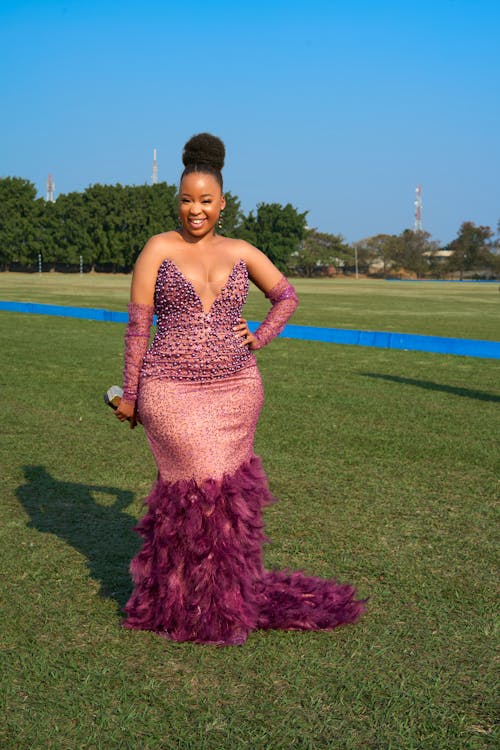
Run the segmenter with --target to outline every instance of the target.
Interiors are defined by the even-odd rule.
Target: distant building
[[[439,249],[436,251],[427,251],[423,253],[424,256],[435,261],[439,263],[444,263],[454,254],[454,250]]]

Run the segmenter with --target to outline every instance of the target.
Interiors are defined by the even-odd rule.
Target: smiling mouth
[[[205,219],[203,218],[196,219],[192,218],[190,218],[189,221],[190,224],[196,227],[200,226],[204,223]]]

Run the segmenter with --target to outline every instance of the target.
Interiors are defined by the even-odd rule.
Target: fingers
[[[251,339],[252,338],[252,334],[247,329],[244,330],[236,332],[238,337],[240,338],[240,344],[243,346],[247,345]]]
[[[128,420],[130,415],[128,415],[120,411],[119,407],[116,411],[115,409],[115,415],[119,420],[119,421],[123,422]]]
[[[238,322],[233,328],[234,331],[240,336],[245,337],[250,334],[250,332],[246,321],[242,318],[240,318]]]
[[[252,348],[256,340],[252,333],[250,331],[246,320],[240,317],[237,324],[233,328],[237,336],[241,338],[240,344],[242,347],[247,346]]]
[[[129,421],[131,430],[139,423],[142,423],[137,409],[137,405],[129,403],[124,403],[123,405],[119,405],[115,411],[115,415],[120,422]]]

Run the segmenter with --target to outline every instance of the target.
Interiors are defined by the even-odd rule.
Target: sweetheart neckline
[[[245,261],[241,258],[235,262],[220,291],[213,301],[208,310],[206,311],[200,296],[196,290],[191,279],[184,274],[175,261],[170,258],[165,258],[160,265],[159,270],[165,263],[170,263],[171,265],[177,273],[191,289],[197,300],[205,317],[207,317],[211,314],[214,307],[221,298],[229,284],[237,268],[242,264],[246,267]]]

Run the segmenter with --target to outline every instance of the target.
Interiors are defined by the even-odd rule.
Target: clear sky
[[[227,150],[225,184],[249,212],[259,201],[288,203],[308,213],[308,224],[322,231],[340,233],[350,242],[381,232],[394,233],[413,227],[415,186],[422,184],[423,227],[444,244],[453,238],[463,220],[496,227],[500,217],[500,0],[275,0],[232,1],[186,0],[0,0],[0,176],[21,176],[34,182],[43,196],[48,172],[53,172],[57,193],[83,189],[92,183],[142,184],[151,180],[153,147],[158,151],[159,179],[177,184],[183,143],[195,132],[208,131],[223,137]]]

